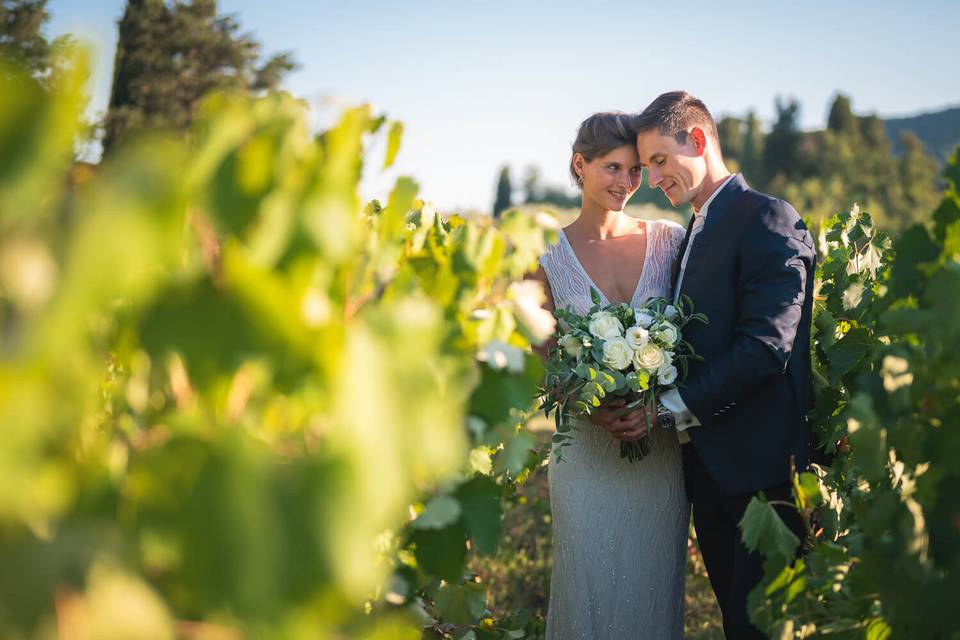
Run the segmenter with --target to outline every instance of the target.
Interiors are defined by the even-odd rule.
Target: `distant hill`
[[[893,144],[894,153],[900,153],[899,140],[900,131],[909,130],[916,134],[929,150],[941,163],[945,161],[953,150],[960,144],[960,106],[935,112],[926,113],[910,117],[885,119],[886,132]]]

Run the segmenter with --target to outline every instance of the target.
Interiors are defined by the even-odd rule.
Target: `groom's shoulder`
[[[807,231],[801,216],[789,202],[775,196],[747,187],[744,193],[753,223],[771,230],[788,232],[794,235]]]

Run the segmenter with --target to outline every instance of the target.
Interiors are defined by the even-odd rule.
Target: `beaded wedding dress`
[[[553,454],[549,462],[549,483],[553,533],[553,563],[546,638],[553,640],[683,639],[683,603],[689,509],[683,485],[680,445],[674,432],[655,429],[650,437],[652,451],[638,463],[620,458],[620,443],[605,430],[586,421],[579,421],[571,443],[561,449],[562,461]],[[609,303],[582,266],[563,232],[540,260],[549,280],[555,306],[584,314],[591,308],[590,287],[597,289],[604,305]],[[647,221],[647,245],[642,273],[630,304],[636,308],[649,297],[669,296],[672,263],[684,236],[684,229],[671,221]]]

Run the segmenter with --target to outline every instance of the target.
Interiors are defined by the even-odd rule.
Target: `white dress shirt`
[[[684,443],[689,442],[690,438],[686,431],[689,427],[702,426],[700,421],[686,405],[681,396],[678,389],[674,388],[666,392],[660,396],[660,401],[666,409],[673,413],[680,442]],[[694,239],[704,226],[710,205],[715,198],[736,175],[732,174],[711,194],[699,211],[694,211],[695,218],[684,254],[682,259],[675,289],[674,302],[678,301],[684,274],[690,253],[694,244]]]

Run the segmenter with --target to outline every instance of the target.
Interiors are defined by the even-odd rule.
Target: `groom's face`
[[[648,180],[651,188],[660,188],[674,207],[681,207],[697,197],[706,174],[706,167],[702,153],[698,153],[693,137],[687,134],[685,142],[681,144],[672,136],[662,135],[657,129],[639,133],[637,141],[638,154],[642,165],[648,172]]]

